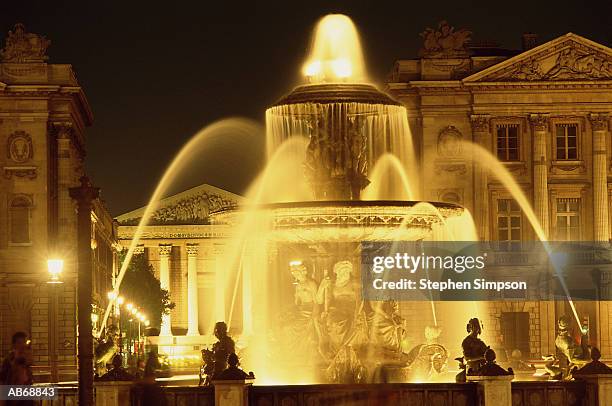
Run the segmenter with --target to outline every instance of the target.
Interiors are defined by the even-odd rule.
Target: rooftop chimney
[[[529,50],[537,46],[538,44],[538,34],[528,32],[522,34],[522,50],[525,51]]]

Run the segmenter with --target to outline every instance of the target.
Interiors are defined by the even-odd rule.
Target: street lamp
[[[59,382],[59,377],[57,363],[57,315],[58,299],[56,289],[58,285],[63,283],[60,277],[63,270],[64,261],[60,259],[47,259],[47,268],[49,275],[49,279],[47,282],[49,285],[49,293],[51,297],[49,299],[49,312],[52,316],[49,328],[49,338],[51,381],[54,382]]]
[[[47,259],[47,266],[50,277],[49,281],[46,283],[58,284],[63,283],[60,278],[60,276],[63,270],[64,261],[60,259]]]

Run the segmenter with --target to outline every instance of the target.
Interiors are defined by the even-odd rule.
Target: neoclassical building
[[[11,348],[11,336],[19,330],[31,336],[36,380],[74,380],[76,376],[77,329],[76,324],[76,221],[76,206],[69,195],[69,187],[79,186],[79,178],[84,175],[85,129],[92,124],[93,116],[88,102],[71,66],[67,64],[52,64],[47,62],[46,50],[50,42],[42,36],[27,32],[21,23],[8,33],[0,54],[0,351],[3,357]],[[94,225],[92,230],[94,310],[105,306],[107,291],[111,289],[115,257],[115,231],[112,219],[101,200],[96,200],[91,214]],[[60,284],[49,284],[48,259],[62,259],[64,265]]]
[[[612,112],[612,49],[572,33],[567,34],[540,45],[533,34],[523,35],[523,50],[507,50],[492,44],[477,44],[469,41],[470,31],[453,29],[443,21],[438,28],[425,30],[423,47],[417,58],[396,61],[385,89],[406,107],[421,169],[420,194],[422,199],[458,203],[472,212],[480,240],[521,241],[536,240],[536,234],[511,194],[487,168],[487,161],[464,148],[462,141],[474,142],[500,161],[511,174],[530,201],[546,235],[551,240],[572,241],[581,240],[607,243],[610,239],[610,182],[612,148],[609,129]],[[224,224],[211,224],[209,213],[240,204],[240,197],[206,184],[162,201],[152,223],[147,226],[140,244],[177,306],[165,321],[159,342],[169,344],[168,352],[195,351],[210,341],[214,321],[229,319],[228,308],[232,298],[223,296],[224,272],[214,261],[233,231]],[[498,301],[488,302],[484,318],[486,342],[507,350],[519,349],[533,359],[554,352],[555,324],[559,316],[572,314],[566,302],[530,300],[526,297],[500,297]],[[612,307],[609,301],[577,301],[577,312],[589,328],[591,341],[608,356],[612,355]],[[600,296],[611,289],[612,260],[591,254],[576,257],[572,264],[586,275],[598,274],[589,286]],[[501,273],[520,268],[536,275],[543,266],[527,253],[519,255],[497,252],[494,264]],[[249,283],[243,283],[238,302],[242,311],[233,313],[236,336],[250,329]],[[119,216],[119,238],[124,246],[130,242],[143,209]],[[428,311],[409,310],[410,304],[403,304],[412,324],[421,336],[422,326],[432,323]],[[441,314],[440,324],[459,322]]]

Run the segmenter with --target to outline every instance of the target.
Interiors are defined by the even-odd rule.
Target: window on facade
[[[505,349],[509,354],[513,351],[517,350],[521,351],[522,356],[526,358],[530,356],[530,348],[529,343],[530,339],[529,332],[529,312],[502,312],[501,315],[500,325],[502,337],[504,338],[504,345]]]
[[[556,240],[563,241],[574,241],[580,239],[580,199],[576,198],[557,198],[556,225]]]
[[[578,128],[577,124],[556,124],[556,160],[578,160]]]
[[[520,207],[516,201],[512,199],[499,199],[497,202],[497,222],[498,240],[501,242],[519,242],[521,239],[521,212]]]
[[[30,219],[31,201],[26,197],[17,197],[11,201],[9,217],[10,225],[10,242],[16,244],[25,244],[30,243]]]
[[[502,124],[496,126],[497,132],[497,139],[496,143],[497,153],[497,158],[501,161],[517,161],[520,159],[519,148],[519,124]]]

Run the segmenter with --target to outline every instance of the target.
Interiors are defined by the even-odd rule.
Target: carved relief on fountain
[[[310,135],[304,165],[306,178],[311,186],[315,198],[320,200],[343,199],[358,200],[362,189],[370,183],[367,177],[368,165],[366,145],[367,140],[362,130],[365,121],[357,116],[350,116],[344,111],[343,106],[335,106],[331,108],[322,108],[320,114],[308,121]]]

